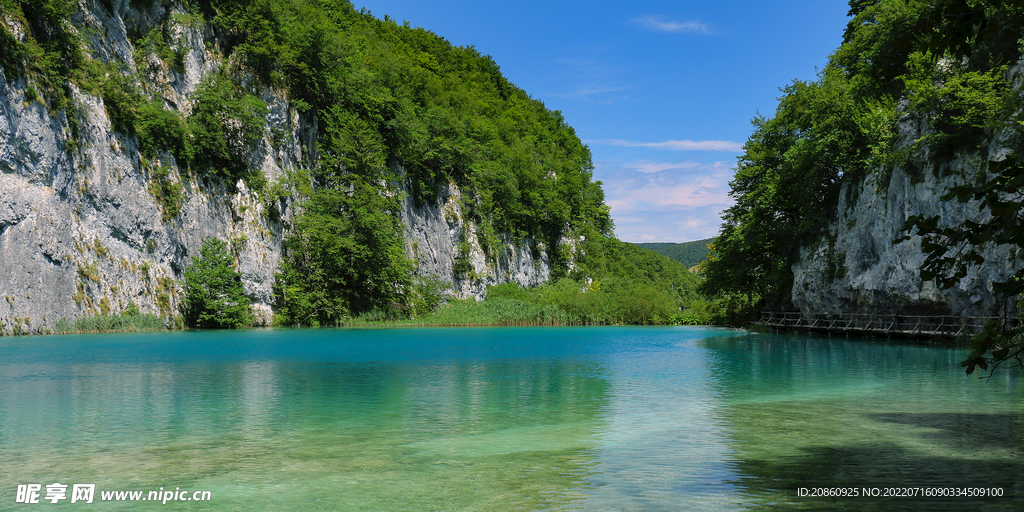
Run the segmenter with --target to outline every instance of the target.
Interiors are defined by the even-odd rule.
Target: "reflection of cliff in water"
[[[1019,376],[1003,372],[987,383],[965,376],[959,365],[963,350],[874,341],[775,335],[755,335],[702,340],[714,366],[711,375],[724,398],[719,419],[730,427],[736,484],[758,509],[890,509],[894,508],[963,509],[1009,505],[1019,507],[1024,489],[1018,477],[1024,470],[1024,433],[1020,402],[1007,397],[1022,396]],[[796,489],[816,487],[883,488],[904,487],[1002,487],[1005,498],[979,501],[974,498],[798,498]]]

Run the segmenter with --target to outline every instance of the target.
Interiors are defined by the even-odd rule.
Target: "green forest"
[[[681,263],[688,268],[692,268],[705,260],[709,252],[708,245],[714,243],[714,238],[681,243],[637,243],[636,245],[642,248],[661,254]]]
[[[0,29],[0,64],[9,76],[26,77],[30,97],[44,102],[53,113],[65,112],[73,131],[80,122],[70,99],[70,85],[102,98],[113,129],[138,141],[141,165],[152,177],[150,191],[159,201],[165,221],[179,216],[185,195],[181,184],[168,179],[170,165],[193,178],[232,185],[240,179],[264,198],[273,217],[284,197],[298,196],[304,206],[288,227],[282,264],[275,285],[275,322],[281,325],[342,325],[366,319],[420,319],[448,303],[438,282],[414,276],[405,249],[398,212],[403,181],[417,205],[437,203],[439,186],[453,183],[463,191],[463,207],[477,227],[477,238],[489,258],[505,233],[517,241],[532,241],[534,253],[545,250],[553,266],[551,283],[537,290],[513,290],[506,286],[492,292],[496,299],[528,303],[541,309],[514,320],[502,318],[492,322],[591,323],[673,323],[698,321],[682,313],[695,298],[696,278],[677,262],[616,240],[600,182],[593,181],[591,154],[562,116],[508,81],[492,59],[471,47],[457,47],[428,31],[355,9],[348,0],[190,0],[174,3],[188,10],[173,21],[211,29],[225,65],[198,84],[188,116],[167,108],[125,64],[99,58],[91,49],[91,34],[74,30],[68,21],[78,5],[72,0],[0,0],[3,11],[32,27],[26,44]],[[257,85],[286,90],[290,108],[318,125],[316,158],[281,181],[270,180],[246,164],[246,152],[264,131],[267,106],[254,92]],[[223,297],[237,295],[224,287],[239,279],[223,274],[223,246],[206,245],[185,275],[186,296],[179,317],[190,327],[243,326],[236,307],[243,299],[221,301],[225,312],[212,313],[197,305],[214,299],[194,296],[215,280]],[[154,54],[174,69],[181,69],[184,51],[163,22],[142,33],[129,33],[139,64]],[[196,269],[216,259],[221,273]],[[628,304],[639,301],[651,303],[634,312]]]
[[[1024,189],[1024,154],[1018,151],[1024,134],[1019,73],[1011,71],[1022,56],[1024,9],[1019,2],[996,0],[852,0],[843,41],[814,81],[796,81],[784,87],[774,117],[756,116],[730,188],[735,204],[724,213],[722,229],[704,266],[700,292],[729,303],[733,316],[744,317],[762,309],[782,310],[788,306],[793,280],[792,269],[800,248],[829,243],[828,227],[843,184],[857,184],[869,174],[880,173],[882,184],[896,165],[917,176],[941,172],[957,157],[973,162],[965,181],[942,199],[952,201],[977,200],[993,214],[990,221],[940,229],[937,218],[911,217],[903,227],[907,236],[920,234],[927,257],[920,276],[943,287],[954,286],[972,264],[981,262],[980,248],[990,244],[1024,248],[1022,193]],[[997,336],[994,327],[975,342],[975,352],[965,365],[986,364],[981,355],[994,348],[1002,360],[1020,351],[1001,350],[1014,333]],[[1018,272],[1010,281],[994,284],[996,293],[1006,297],[1019,295],[1024,287],[1024,272]],[[904,140],[897,134],[900,119],[921,120],[926,127],[915,140]],[[989,143],[998,138],[1010,153],[1001,153]],[[840,276],[846,269],[836,264],[835,273]]]

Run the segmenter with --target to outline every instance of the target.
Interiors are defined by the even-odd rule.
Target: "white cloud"
[[[660,142],[647,142],[629,141],[622,139],[600,139],[582,141],[588,144],[596,144],[629,147],[642,147],[678,151],[715,151],[742,152],[742,143],[731,141],[703,141],[681,140],[672,140]]]
[[[709,34],[711,33],[709,25],[695,21],[687,21],[683,22],[671,21],[662,21],[661,18],[653,16],[647,16],[631,20],[635,23],[638,23],[653,30],[674,33],[678,32],[687,33],[696,33]]]
[[[647,160],[638,160],[624,163],[598,163],[594,177],[601,179],[616,227],[616,235],[624,241],[689,241],[715,236],[719,230],[721,212],[734,202],[728,195],[728,183],[733,174],[732,164],[723,161],[709,162],[662,162]]]

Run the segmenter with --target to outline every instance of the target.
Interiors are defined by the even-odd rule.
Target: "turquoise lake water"
[[[786,336],[690,327],[597,327],[589,328],[477,328],[265,330],[0,338],[0,510],[379,510],[383,511],[620,510],[1024,510],[1024,381],[1018,373],[1000,370],[989,382],[965,376],[959,365],[965,350],[881,341]],[[798,489],[829,488],[999,488],[1004,497],[806,497]],[[210,501],[134,502],[102,501],[103,490],[156,491],[160,488],[210,492]],[[72,484],[95,484],[94,504],[70,503]],[[39,505],[19,504],[18,485],[41,484]],[[68,484],[66,500],[45,501],[47,484]]]

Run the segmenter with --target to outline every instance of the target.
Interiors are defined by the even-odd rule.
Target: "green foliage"
[[[534,325],[679,324],[684,322],[683,310],[699,300],[694,291],[697,279],[680,264],[663,256],[612,239],[600,242],[610,246],[608,268],[596,267],[594,272],[603,277],[581,281],[565,278],[533,288],[524,288],[514,282],[489,287],[486,301],[449,299],[447,286],[436,280],[422,280],[413,285],[407,296],[404,314],[398,315],[395,308],[379,308],[356,313],[344,309],[336,316],[327,320],[300,322],[315,325],[364,325],[378,320],[401,324],[432,325]],[[714,318],[705,315],[698,317],[702,323],[709,323]],[[288,326],[290,318],[283,318],[277,323]]]
[[[434,313],[417,321],[426,325],[451,326],[490,325],[570,325],[574,323],[570,316],[553,305],[536,304],[514,299],[495,297],[479,303],[471,299],[466,301],[453,301]]]
[[[961,225],[950,225],[938,217],[911,216],[904,225],[905,235],[898,242],[918,235],[926,258],[921,268],[921,277],[945,288],[956,286],[972,267],[986,262],[983,253],[987,250],[1000,247],[1019,252],[1024,246],[1024,157],[1016,150],[1024,140],[1020,113],[1024,104],[1019,87],[1014,87],[1006,69],[1020,59],[1022,51],[1021,27],[1024,20],[1024,9],[1017,2],[999,1],[981,3],[964,0],[944,0],[936,2],[927,22],[938,29],[932,31],[920,53],[911,55],[905,80],[910,103],[908,110],[924,119],[931,131],[913,144],[912,151],[929,151],[940,163],[967,156],[978,165],[967,171],[964,184],[953,188],[941,198],[945,201],[974,202],[991,215],[982,221],[965,220]],[[1012,306],[1024,291],[1024,270],[1017,270],[1005,281],[992,283],[993,291],[1003,304],[1003,319],[989,323],[972,341],[972,352],[962,363],[969,375],[977,368],[992,370],[1007,361],[1020,365],[1020,355],[1024,349],[1022,330],[1013,324]],[[1013,149],[1009,154],[992,153],[988,145],[995,139],[1005,139],[1004,146]],[[935,63],[937,55],[945,58]]]
[[[10,13],[14,19],[24,21],[29,35],[26,45],[17,42],[5,28],[0,30],[0,49],[4,55],[0,59],[6,73],[13,76],[26,76],[30,81],[35,82],[48,102],[51,111],[57,112],[71,105],[71,97],[69,80],[75,70],[81,67],[84,59],[80,50],[80,39],[68,20],[78,4],[70,0],[21,0],[6,3],[4,10]]]
[[[141,153],[148,158],[158,158],[164,152],[170,152],[181,166],[193,164],[197,171],[207,175],[218,176],[232,181],[248,176],[247,156],[252,146],[262,135],[266,105],[256,97],[245,93],[223,74],[207,76],[195,92],[196,103],[187,122],[178,112],[166,109],[162,98],[157,97],[147,100],[134,75],[129,74],[125,66],[116,66],[102,66],[91,72],[90,85],[95,86],[104,99],[104,104],[114,130],[138,138]],[[153,194],[158,197],[175,197],[175,194]],[[158,187],[165,187],[167,183],[154,183]],[[165,212],[173,210],[165,205]]]
[[[0,67],[2,67],[8,80],[12,80],[20,78],[24,71],[24,64],[29,54],[28,48],[22,43],[5,27],[0,24]]]
[[[130,303],[127,309],[119,315],[112,315],[106,314],[76,318],[73,328],[65,318],[58,321],[55,327],[55,333],[95,333],[156,331],[166,329],[164,322],[160,317],[152,314],[142,314],[134,303]]]
[[[284,242],[286,256],[275,284],[275,294],[281,323],[288,325],[335,325],[343,323],[352,316],[378,309],[401,309],[405,307],[410,280],[411,263],[405,256],[403,238],[397,210],[397,198],[382,196],[372,183],[350,176],[349,192],[332,189],[320,189],[305,203],[303,212],[295,218],[292,232]]]
[[[709,252],[708,245],[714,242],[714,237],[709,239],[680,243],[676,244],[672,243],[641,243],[635,244],[640,247],[661,254],[679,262],[688,268],[692,268],[704,260],[707,256]]]
[[[796,261],[801,246],[815,242],[822,236],[833,213],[842,179],[856,179],[864,174],[863,164],[870,156],[870,140],[865,137],[857,120],[861,118],[856,100],[851,94],[848,79],[834,67],[828,67],[816,83],[795,82],[787,88],[773,119],[757,118],[754,122],[755,130],[744,147],[745,152],[740,158],[730,194],[737,202],[724,213],[722,230],[714,245],[714,254],[703,268],[704,278],[701,289],[706,295],[737,294],[748,296],[748,304],[758,295],[768,308],[782,308],[788,303],[792,279],[791,265]]]
[[[137,115],[136,111],[143,102],[141,89],[133,78],[128,76],[128,66],[121,64],[108,67],[97,66],[94,73],[90,73],[89,86],[101,95],[104,101],[104,107],[111,124],[112,130],[127,134],[134,134],[134,125]]]
[[[970,339],[971,352],[961,364],[968,376],[978,368],[989,371],[989,379],[998,367],[1005,364],[1019,368],[1024,367],[1024,297],[1019,292],[1024,289],[1024,271],[1019,271],[1013,278],[1010,288],[1019,293],[1015,296],[1016,302],[1016,312],[1012,317],[1008,310],[1004,318],[988,320],[982,330]],[[1002,294],[1011,293],[1003,289]]]
[[[65,318],[61,318],[55,325],[53,330],[55,334],[69,333],[73,332],[74,328],[73,324]]]
[[[931,131],[915,143],[915,149],[931,149],[931,159],[952,160],[957,152],[971,152],[982,150],[995,131],[1005,126],[1007,116],[1003,115],[1007,94],[1011,89],[1005,66],[983,71],[966,70],[952,64],[933,65],[921,54],[913,54],[910,60],[910,72],[903,78],[910,101],[908,110],[924,116]]]
[[[77,270],[79,277],[83,281],[87,279],[97,283],[101,282],[100,272],[95,263],[79,263]]]
[[[164,100],[157,98],[147,100],[134,76],[130,74],[125,65],[105,67],[101,66],[91,74],[95,75],[91,80],[90,85],[96,85],[104,100],[104,105],[113,129],[130,136],[138,136],[140,151],[148,158],[156,158],[164,151],[168,151],[183,164],[187,163],[191,156],[192,150],[184,121],[178,113],[164,108]]]
[[[523,288],[514,282],[489,287],[486,300],[479,303],[471,301],[454,301],[432,314],[417,321],[431,325],[535,325],[678,324],[684,322],[683,310],[698,300],[695,291],[697,280],[683,265],[666,257],[614,239],[599,237],[591,239],[584,252],[590,256],[577,264],[589,266],[580,279],[565,278],[533,288]],[[699,319],[706,324],[712,318],[704,316]]]
[[[982,2],[975,0],[932,0],[928,1],[886,0],[852,0],[850,14],[853,18],[846,29],[843,45],[832,55],[831,64],[845,70],[857,95],[864,98],[897,97],[905,94],[902,77],[911,72],[914,53],[925,55],[933,62],[947,56],[947,62],[964,63],[966,70],[982,71],[1016,63],[1022,52],[1021,28],[1024,24],[1024,8],[1012,0],[994,0]]]
[[[164,166],[159,166],[151,172],[151,182],[149,188],[150,192],[162,207],[163,219],[166,220],[177,217],[185,200],[184,186],[178,181],[172,181],[170,174],[171,168]]]
[[[456,47],[431,32],[371,16],[344,0],[202,0],[181,5],[192,13],[175,15],[172,22],[206,26],[216,35],[225,63],[220,72],[207,76],[190,99],[192,109],[185,120],[138,77],[115,65],[82,58],[76,47],[14,44],[3,38],[5,62],[48,63],[64,85],[73,77],[86,93],[101,95],[115,130],[138,141],[144,167],[155,160],[150,191],[160,202],[166,220],[177,215],[184,199],[182,183],[172,181],[169,165],[177,164],[179,174],[228,180],[246,179],[271,205],[266,209],[271,219],[281,219],[280,199],[294,192],[308,197],[284,243],[288,254],[275,287],[281,320],[290,324],[328,324],[368,315],[416,314],[437,304],[436,292],[412,285],[397,216],[400,185],[410,188],[416,204],[436,203],[449,185],[459,186],[465,220],[477,225],[476,237],[487,254],[505,234],[550,254],[556,277],[571,277],[580,283],[612,276],[611,267],[620,266],[645,275],[626,284],[607,283],[627,294],[653,283],[652,277],[664,264],[630,251],[611,237],[612,225],[600,182],[593,182],[591,154],[559,112],[552,111],[509,82],[492,59],[471,47]],[[267,106],[255,93],[267,85],[286,91],[291,110],[317,130],[316,146],[303,145],[309,159],[283,183],[269,184],[247,164],[265,131]],[[168,21],[145,33],[133,34],[140,70],[154,54],[180,71],[184,50],[171,41]],[[675,305],[693,293],[691,276],[683,268],[661,287]],[[39,6],[66,6],[40,18],[46,27],[66,27],[72,0],[32,2],[33,21]],[[571,247],[559,245],[566,235],[586,238],[585,253],[569,276]],[[474,278],[465,243],[455,269],[465,277]],[[617,315],[651,321],[655,316],[622,304]],[[269,130],[277,146],[288,140],[288,128]]]
[[[731,187],[736,204],[725,212],[722,230],[702,271],[701,291],[725,306],[733,318],[739,311],[786,307],[792,289],[792,265],[800,248],[829,243],[828,279],[845,275],[844,255],[834,253],[826,228],[834,214],[840,188],[845,181],[853,191],[865,175],[879,171],[885,177],[895,165],[914,172],[926,163],[936,170],[957,168],[954,161],[977,163],[964,175],[965,185],[952,188],[943,201],[974,202],[991,215],[986,220],[968,221],[953,227],[938,217],[912,216],[904,225],[906,235],[895,242],[919,236],[926,256],[920,276],[943,287],[956,286],[972,266],[983,263],[985,249],[999,246],[1018,252],[1024,248],[1024,157],[1017,150],[1024,141],[1022,92],[1008,73],[1024,52],[1024,6],[1010,0],[852,0],[849,23],[842,42],[815,83],[796,82],[786,89],[773,119],[757,118]],[[964,363],[970,373],[976,366],[985,369],[1020,354],[1024,347],[1006,312],[1003,322],[991,324],[975,340],[972,354]],[[1019,271],[1009,281],[993,283],[993,291],[1003,300],[1005,312],[1024,289],[1024,271]],[[900,119],[918,120],[923,128],[917,140],[899,141],[896,123]]]
[[[414,318],[425,315],[438,310],[445,301],[449,286],[439,280],[432,278],[421,278],[414,279],[413,285],[410,291],[409,302],[410,307],[408,312],[410,317]]]
[[[180,47],[175,50],[171,49],[166,40],[164,31],[162,27],[155,27],[148,32],[145,37],[135,43],[135,49],[134,58],[137,68],[142,69],[146,67],[145,64],[146,60],[150,54],[155,54],[162,60],[170,65],[171,69],[180,73],[184,71],[184,59],[186,52],[184,48]]]
[[[829,64],[844,71],[856,96],[868,98],[899,97],[902,92],[902,82],[899,78],[907,72],[906,62],[909,55],[919,47],[922,33],[925,29],[925,13],[928,3],[920,1],[881,0],[877,1],[852,1],[850,14],[854,16],[848,24],[842,45],[831,57]]]
[[[267,181],[265,186],[262,187],[262,198],[266,206],[263,211],[264,216],[274,222],[281,222],[281,208],[282,200],[291,195],[291,191],[287,188],[286,184],[287,178],[283,180],[271,182]]]
[[[142,102],[136,106],[137,115],[134,121],[134,126],[139,139],[140,148],[143,154],[151,158],[158,158],[160,151],[168,151],[177,158],[180,164],[188,163],[193,150],[190,145],[185,123],[178,113],[164,108],[163,99],[154,99],[148,102]]]
[[[566,277],[552,284],[547,284],[531,289],[524,289],[513,283],[490,287],[485,301],[453,301],[433,313],[416,321],[428,325],[594,325],[617,324],[650,325],[679,323],[681,318],[679,306],[672,292],[654,283],[637,283],[614,278],[588,287]]]
[[[194,95],[195,103],[188,119],[189,130],[192,138],[192,150],[195,165],[203,172],[233,181],[243,177],[248,170],[246,158],[253,146],[262,135],[265,121],[266,104],[254,95],[245,92],[225,74],[218,73],[207,76],[199,85]]]
[[[592,165],[589,152],[558,112],[552,112],[504,79],[494,61],[471,48],[460,48],[427,31],[373,18],[369,13],[358,12],[346,1],[241,2],[213,1],[213,22],[239,36],[230,45],[265,82],[288,87],[293,107],[316,115],[320,132],[320,164],[313,178],[327,184],[342,170],[367,177],[379,175],[395,162],[403,167],[405,179],[418,205],[439,200],[439,188],[453,181],[472,193],[466,200],[472,216],[484,233],[507,232],[518,238],[530,236],[554,248],[566,227],[588,226],[605,235],[611,232],[610,218],[599,185],[591,182]]]
[[[873,171],[888,174],[891,167],[897,164],[906,164],[909,151],[897,147],[897,122],[899,115],[896,102],[890,96],[884,96],[880,98],[869,98],[863,99],[855,115],[854,121],[859,129],[866,151],[862,153],[864,160],[862,164],[865,173],[869,173]]]
[[[925,50],[936,56],[948,55],[956,62],[966,61],[971,68],[977,70],[991,69],[1016,63],[1020,58],[1024,49],[1021,30],[1024,25],[1024,6],[1013,0],[933,0],[924,4],[922,30],[914,35],[920,36]]]
[[[941,164],[962,154],[985,150],[994,133],[1008,124],[1007,118],[1014,110],[1007,98],[1014,97],[1005,67],[1019,59],[1021,10],[1013,2],[960,0],[909,1],[895,0],[851,1],[851,17],[842,44],[815,83],[796,82],[785,89],[774,118],[757,118],[731,187],[736,204],[726,211],[713,255],[702,268],[705,278],[700,290],[711,297],[745,296],[744,309],[786,308],[791,294],[792,270],[800,248],[822,243],[829,236],[825,228],[834,215],[840,187],[845,182],[855,184],[866,175],[900,165],[912,170],[925,161]],[[901,116],[922,119],[927,126],[920,139],[901,146],[895,125]],[[841,263],[832,263],[830,275],[837,278],[847,271]],[[935,227],[920,219],[919,228]],[[924,278],[934,275],[926,264]],[[907,98],[899,109],[896,98]]]
[[[164,108],[161,99],[147,100],[136,79],[124,64],[105,64],[85,58],[80,49],[81,40],[70,24],[69,17],[75,9],[75,3],[68,0],[12,1],[8,7],[16,19],[24,20],[31,32],[27,44],[18,43],[7,29],[0,29],[0,63],[9,75],[20,76],[25,72],[30,80],[25,92],[29,101],[42,100],[36,88],[41,90],[52,112],[71,107],[70,82],[74,81],[87,93],[101,95],[114,130],[139,138],[140,147],[145,155],[153,159],[160,151],[168,150],[186,164],[190,151],[185,127],[179,115]],[[137,57],[152,51],[180,62],[184,54],[180,51],[172,52],[163,39],[162,31],[154,29],[137,47]],[[67,113],[73,136],[69,143],[69,151],[77,147],[78,114],[71,108]]]
[[[581,244],[581,255],[575,262],[576,267],[569,277],[579,281],[593,280],[604,282],[611,278],[619,279],[639,283],[657,283],[670,291],[682,306],[697,297],[695,290],[699,279],[682,264],[667,257],[616,239],[592,233]]]
[[[470,245],[467,240],[462,240],[458,246],[459,251],[453,262],[453,272],[456,277],[463,278],[471,277],[473,270],[472,264],[470,260]]]
[[[249,298],[245,296],[241,281],[241,274],[235,270],[233,259],[225,242],[212,237],[204,240],[200,253],[184,271],[185,282],[184,299],[181,304],[181,313],[187,326],[191,328],[241,328],[249,326],[252,322]]]

